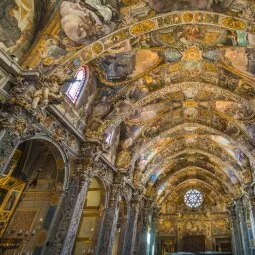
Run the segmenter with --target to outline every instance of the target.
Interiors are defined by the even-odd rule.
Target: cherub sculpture
[[[43,83],[43,87],[35,91],[32,96],[32,108],[34,109],[38,108],[39,103],[41,108],[44,108],[48,106],[50,100],[56,100],[56,102],[63,98],[63,94],[61,90],[61,87],[62,83],[60,77],[53,75]]]

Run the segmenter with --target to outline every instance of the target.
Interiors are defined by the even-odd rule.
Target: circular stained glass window
[[[184,201],[187,207],[194,209],[200,207],[202,203],[203,199],[203,197],[200,191],[199,191],[195,189],[190,189],[192,190],[187,191],[185,195],[184,196]]]

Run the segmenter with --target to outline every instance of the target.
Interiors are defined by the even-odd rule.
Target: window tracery
[[[187,207],[194,209],[195,209],[201,206],[203,199],[202,193],[198,190],[194,189],[191,189],[187,191],[184,196],[184,201]]]

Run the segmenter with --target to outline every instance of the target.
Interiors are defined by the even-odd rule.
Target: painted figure
[[[113,31],[115,27],[115,25],[111,20],[113,16],[113,13],[110,7],[103,6],[100,0],[94,1],[88,0],[84,2],[74,3],[67,1],[63,1],[60,7],[61,21],[61,25],[63,30],[68,37],[72,40],[78,43],[82,44],[87,43]]]

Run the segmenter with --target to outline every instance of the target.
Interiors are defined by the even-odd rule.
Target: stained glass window
[[[184,196],[184,201],[187,207],[194,209],[200,207],[202,203],[203,199],[203,197],[200,191],[195,189],[190,189],[192,190],[187,191]]]
[[[75,104],[78,100],[81,93],[85,87],[87,83],[89,74],[89,70],[87,66],[84,66],[78,70],[75,76],[73,81],[70,84],[67,90],[66,95],[69,100],[73,103]]]

